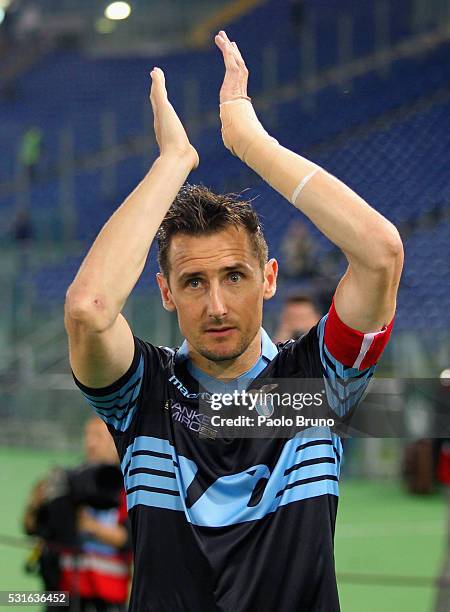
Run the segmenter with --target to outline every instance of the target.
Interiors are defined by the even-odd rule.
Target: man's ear
[[[264,290],[263,297],[265,301],[271,299],[276,292],[277,286],[278,264],[275,258],[271,258],[265,265],[264,270]]]
[[[156,279],[160,290],[162,300],[163,308],[170,312],[174,312],[176,309],[175,305],[173,301],[171,291],[168,282],[166,278],[162,273],[158,272],[156,275]]]

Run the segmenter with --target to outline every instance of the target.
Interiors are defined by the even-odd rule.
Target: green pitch
[[[434,588],[426,580],[433,581],[438,574],[444,548],[445,516],[444,502],[440,495],[429,497],[412,497],[404,493],[398,483],[349,480],[342,483],[336,534],[336,561],[342,612],[431,612],[434,598]],[[28,492],[35,480],[53,465],[74,465],[78,459],[72,455],[0,448],[0,483],[2,492],[0,510],[0,536],[20,538],[22,513]],[[24,573],[23,568],[28,553],[27,549],[11,545],[0,538],[0,590],[39,590],[39,580]],[[39,607],[13,607],[30,612],[38,612]]]

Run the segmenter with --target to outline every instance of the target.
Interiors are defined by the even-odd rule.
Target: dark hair
[[[305,292],[296,291],[298,292],[291,292],[286,296],[284,301],[284,305],[295,304],[308,304],[312,306],[315,310],[319,312],[317,301],[313,296]]]
[[[192,185],[186,184],[180,190],[160,226],[157,234],[158,244],[158,261],[161,272],[168,278],[170,269],[168,256],[171,239],[175,234],[180,233],[191,235],[210,235],[226,228],[231,225],[244,228],[248,234],[255,254],[263,269],[268,257],[268,249],[257,214],[248,200],[242,200],[237,194],[216,194],[203,185]]]

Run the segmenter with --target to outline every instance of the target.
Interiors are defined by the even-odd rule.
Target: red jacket
[[[449,486],[450,486],[450,441],[445,441],[442,446],[440,457],[438,465],[438,477],[441,482]]]

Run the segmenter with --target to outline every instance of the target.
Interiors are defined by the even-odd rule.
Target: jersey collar
[[[261,327],[261,353],[257,360],[249,370],[243,373],[237,378],[224,381],[219,380],[210,376],[194,366],[192,362],[189,358],[187,341],[184,341],[182,345],[175,355],[175,364],[182,363],[186,369],[186,373],[200,384],[204,388],[212,392],[226,392],[231,390],[247,388],[249,381],[257,377],[260,373],[267,365],[278,354],[278,350],[265,330]]]
[[[265,330],[261,327],[261,353],[260,357],[264,358],[268,362],[275,358],[278,352],[277,348]],[[189,359],[188,348],[188,344],[185,339],[181,346],[176,353],[175,357],[175,361],[178,362],[184,360]]]

